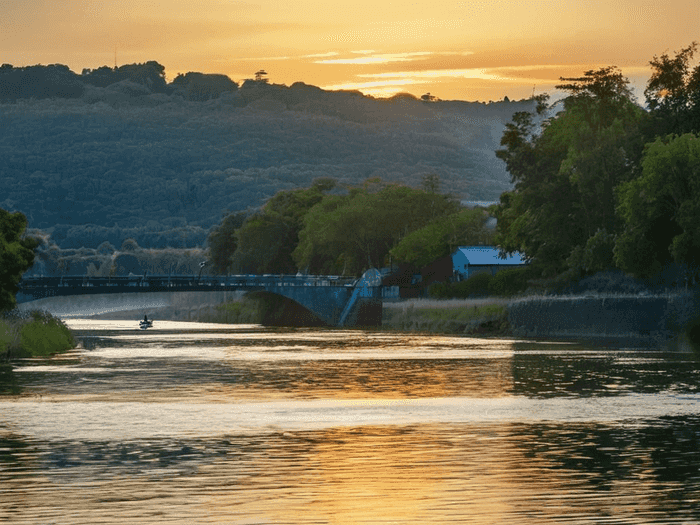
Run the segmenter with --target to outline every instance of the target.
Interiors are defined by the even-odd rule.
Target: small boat
[[[141,329],[146,330],[144,329],[151,328],[153,324],[153,323],[151,320],[145,319],[143,320],[141,320],[139,324]]]

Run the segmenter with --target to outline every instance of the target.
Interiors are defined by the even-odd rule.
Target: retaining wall
[[[690,320],[700,315],[698,298],[687,292],[686,294],[655,296],[545,296],[517,299],[508,305],[508,320],[514,335],[526,337],[543,337],[569,339],[631,339],[638,343],[654,345],[668,340],[679,334]]]

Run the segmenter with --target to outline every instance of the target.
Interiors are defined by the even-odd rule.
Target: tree
[[[292,255],[299,242],[299,233],[303,226],[303,218],[310,209],[324,198],[325,194],[337,186],[334,178],[319,178],[314,180],[310,188],[284,191],[279,192],[268,201],[260,212],[248,218],[235,234],[237,246],[232,258],[233,271],[247,273],[295,273],[297,268]]]
[[[484,227],[489,214],[480,209],[465,210],[435,219],[423,227],[408,234],[395,246],[389,251],[395,261],[401,264],[407,264],[415,268],[423,268],[440,258],[451,254],[458,246],[483,244],[489,240],[490,234]]]
[[[700,274],[700,137],[692,133],[658,139],[647,147],[642,163],[643,172],[641,177],[623,184],[619,189],[619,212],[626,226],[617,240],[615,248],[615,259],[622,269],[640,277],[650,277],[661,272],[672,263],[686,269],[690,277],[697,278]]]
[[[700,132],[700,64],[692,69],[691,62],[697,49],[697,43],[693,42],[687,47],[678,52],[672,57],[665,53],[659,57],[655,56],[650,63],[653,71],[645,90],[647,103],[651,111],[652,125],[651,133],[655,135],[664,135],[670,133]]]
[[[38,243],[34,238],[24,236],[27,224],[26,218],[21,212],[11,213],[0,208],[0,311],[13,309],[16,304],[15,296],[18,290],[17,286],[23,273],[32,266],[34,259],[34,250]]]
[[[304,218],[304,226],[299,235],[299,244],[293,255],[298,266],[315,273],[338,273],[350,275],[358,275],[368,268],[382,266],[388,262],[389,251],[406,235],[440,216],[458,211],[459,205],[448,196],[423,191],[396,184],[385,184],[377,179],[370,179],[360,188],[354,188],[345,196],[331,196],[312,208]]]
[[[258,70],[255,74],[255,81],[257,82],[264,83],[268,83],[268,79],[264,77],[269,74],[265,71],[261,69],[262,70]]]
[[[552,277],[568,269],[573,255],[601,230],[615,234],[621,227],[615,213],[614,189],[619,183],[632,179],[634,162],[641,152],[641,140],[638,132],[642,111],[634,102],[626,81],[617,68],[607,67],[594,71],[588,71],[580,78],[561,78],[564,83],[556,87],[571,93],[563,102],[564,109],[551,118],[544,119],[546,98],[538,98],[535,113],[516,113],[504,133],[500,144],[506,147],[495,154],[504,161],[515,185],[514,191],[504,193],[495,211],[498,222],[495,242],[506,252],[520,251],[531,261],[535,270],[545,277]]]
[[[176,90],[175,92],[183,95],[186,99],[194,101],[205,101],[216,98],[226,92],[233,92],[237,90],[238,86],[235,82],[231,81],[228,76],[220,74],[206,74],[195,72],[189,72],[185,74],[179,74],[173,81],[171,85]]]
[[[248,214],[244,212],[231,213],[225,217],[220,225],[212,229],[207,239],[207,243],[209,248],[208,266],[210,271],[216,274],[227,274],[232,263],[231,259],[237,247],[237,243],[235,235],[235,231],[242,226]]]

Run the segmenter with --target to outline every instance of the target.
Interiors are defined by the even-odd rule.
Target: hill
[[[168,85],[156,61],[117,69],[103,68],[77,75],[64,66],[0,67],[0,208],[25,213],[31,227],[50,232],[52,241],[62,248],[98,247],[105,240],[118,247],[129,236],[146,248],[203,246],[207,232],[226,212],[257,208],[278,191],[306,186],[317,177],[335,177],[342,184],[357,184],[372,176],[417,187],[425,173],[439,174],[444,189],[468,200],[494,200],[512,185],[503,163],[494,157],[504,125],[515,111],[531,110],[532,101],[481,103],[458,101],[421,101],[409,95],[377,100],[355,92],[331,92],[301,83],[285,86],[247,80],[240,87],[222,75],[182,74]],[[44,88],[26,88],[28,77]]]

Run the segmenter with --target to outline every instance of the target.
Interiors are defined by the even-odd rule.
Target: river
[[[580,344],[332,329],[281,329],[156,321],[154,328],[140,332],[135,322],[68,319],[82,344],[75,351],[50,359],[21,361],[0,379],[0,522],[15,524],[89,524],[158,523],[273,524],[592,523],[599,524],[700,523],[700,360],[692,354],[646,349],[597,348]]]

